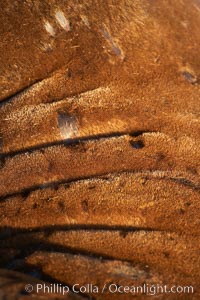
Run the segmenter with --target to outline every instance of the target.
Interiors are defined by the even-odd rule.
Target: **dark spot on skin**
[[[60,201],[58,202],[58,206],[61,210],[62,212],[65,208],[65,206],[64,202]]]
[[[181,208],[180,207],[179,212],[180,214],[184,214],[185,212],[185,210]]]
[[[141,184],[144,185],[147,183],[148,179],[147,177],[142,177]]]
[[[186,81],[187,80],[189,83],[193,84],[197,83],[197,77],[191,73],[187,71],[183,71],[182,74]]]
[[[85,212],[89,211],[88,210],[88,201],[86,200],[82,200],[84,201],[81,201],[82,210]]]
[[[164,257],[169,258],[170,255],[169,252],[165,251],[166,252],[163,252]]]
[[[89,186],[88,189],[93,190],[91,189],[95,189],[95,185],[91,186]]]
[[[165,157],[166,156],[162,153],[160,152],[158,153],[157,154],[157,161],[162,161]]]
[[[144,144],[142,140],[137,140],[139,141],[130,141],[130,146],[131,144],[132,148],[137,149],[142,149],[144,146]]]
[[[53,198],[49,197],[45,199],[46,202],[50,202],[52,199]]]
[[[72,77],[72,72],[69,68],[67,72],[67,77],[70,78]]]
[[[32,206],[33,210],[34,209],[38,208],[38,204],[36,203],[35,202]]]
[[[186,202],[185,204],[188,208],[192,203],[191,202]]]
[[[128,234],[128,232],[126,231],[120,231],[119,233],[120,237],[125,238],[126,238],[126,237]]]

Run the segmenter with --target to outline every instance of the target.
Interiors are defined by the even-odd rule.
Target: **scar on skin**
[[[64,14],[61,10],[57,10],[55,14],[56,19],[60,26],[66,31],[70,31],[70,24],[68,20],[66,18]]]
[[[51,36],[55,36],[55,32],[53,26],[47,21],[46,20],[44,25],[46,30]]]
[[[60,130],[60,133],[63,139],[71,138],[73,136],[78,132],[78,128],[77,121],[75,117],[67,114],[63,112],[59,112],[58,115],[58,126]]]
[[[185,80],[192,84],[196,84],[198,83],[198,79],[197,75],[196,75],[194,70],[188,65],[184,66],[183,65],[180,69],[180,71],[182,75]]]
[[[124,56],[121,49],[118,46],[113,40],[113,39],[110,34],[104,26],[102,29],[102,33],[104,37],[108,42],[110,45],[112,50],[115,54],[115,55],[119,56],[123,61],[124,57]]]
[[[85,15],[81,15],[81,19],[85,26],[88,26],[86,27],[90,28],[89,20],[88,19]]]

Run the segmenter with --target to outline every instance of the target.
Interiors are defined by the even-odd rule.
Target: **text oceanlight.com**
[[[148,295],[167,294],[190,294],[194,293],[194,286],[167,285],[153,284],[152,285],[148,284],[138,285],[139,286],[134,285],[128,286],[124,285],[120,285],[113,283],[105,284],[101,288],[96,285],[90,284],[81,285],[79,284],[75,284],[71,286],[66,286],[59,284],[38,284],[34,285],[28,284],[25,287],[26,292],[30,293],[32,292],[49,294],[51,293],[56,294],[60,294],[64,295],[70,292],[76,293],[77,294],[81,293],[92,294],[104,293],[111,294],[144,294]]]

